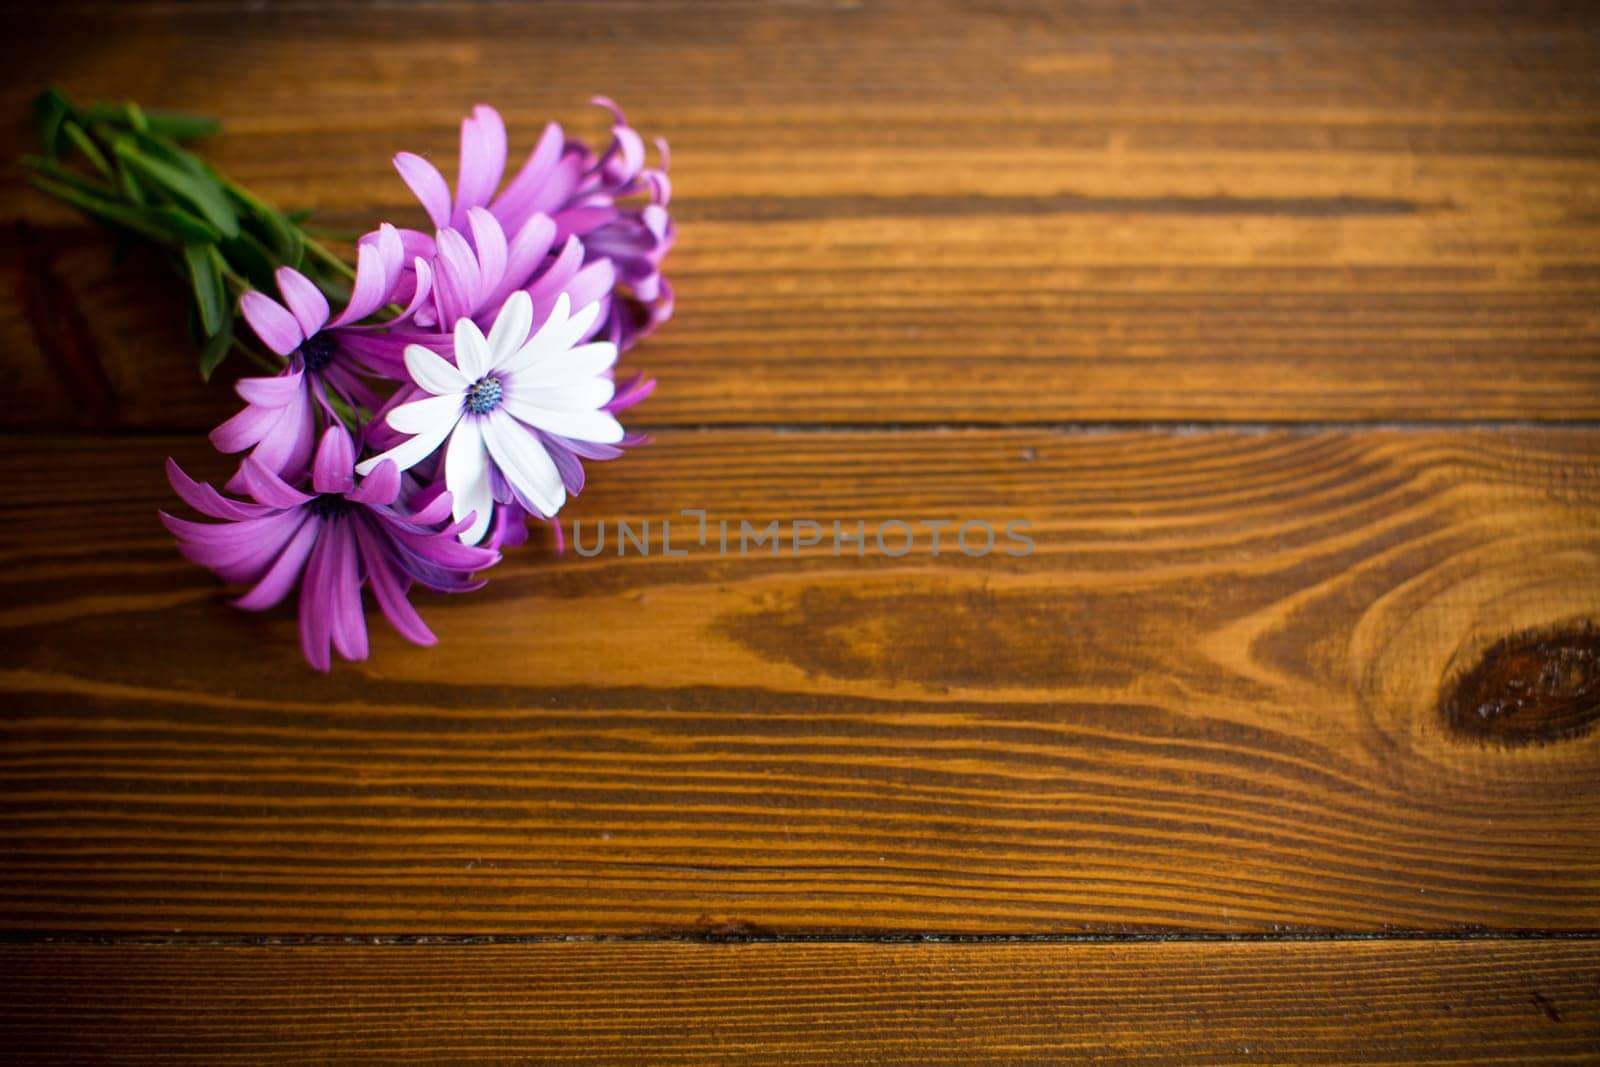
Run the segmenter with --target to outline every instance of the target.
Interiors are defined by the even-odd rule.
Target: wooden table
[[[234,403],[196,378],[177,295],[152,257],[112,265],[109,239],[8,175],[0,320],[6,382],[0,633],[0,877],[5,1055],[59,1061],[451,1061],[534,1058],[659,1062],[1299,1061],[1564,1062],[1600,1059],[1600,456],[1600,21],[1588,5],[1533,2],[1294,4],[1217,0],[1204,4],[565,4],[537,7],[62,5],[16,15],[3,77],[6,154],[27,148],[26,99],[42,84],[222,117],[210,157],[268,198],[346,227],[423,219],[388,164],[400,147],[454,161],[455,123],[475,100],[497,104],[524,152],[546,118],[601,136],[586,97],[603,90],[673,144],[679,316],[626,359],[662,383],[633,420],[656,444],[594,472],[570,520],[818,520],[830,536],[796,553],[555,556],[547,534],[506,559],[483,594],[422,604],[441,644],[418,651],[377,623],[371,660],[315,675],[300,661],[292,612],[242,615],[160,529],[164,456],[219,476],[203,435]],[[1032,555],[932,553],[926,520],[1030,522]],[[914,524],[912,552],[833,553],[831,521]]]

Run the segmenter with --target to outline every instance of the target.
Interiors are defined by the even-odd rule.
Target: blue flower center
[[[349,501],[342,494],[334,493],[323,493],[313,498],[306,506],[313,515],[322,519],[337,519],[349,512],[351,508]]]
[[[312,372],[320,371],[332,361],[337,351],[337,344],[333,338],[324,333],[320,332],[302,342],[299,351],[306,369]]]
[[[496,409],[503,397],[503,388],[500,380],[492,376],[485,376],[474,383],[466,394],[466,407],[472,414],[485,415]]]

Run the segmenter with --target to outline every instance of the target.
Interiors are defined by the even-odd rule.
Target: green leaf
[[[275,271],[279,263],[271,251],[266,248],[259,239],[246,230],[237,237],[219,242],[219,251],[234,272],[243,277],[255,288],[270,292],[276,288]]]
[[[209,336],[216,335],[227,317],[226,292],[221,271],[221,262],[214,246],[209,244],[189,244],[183,248],[183,259],[192,284],[204,331]]]
[[[147,132],[149,127],[143,111],[137,103],[130,101],[125,103],[123,109],[130,127],[139,132]]]
[[[108,178],[115,179],[116,175],[111,165],[83,128],[76,122],[69,118],[62,121],[61,131],[78,149],[95,168]]]
[[[208,175],[204,177],[144,152],[132,138],[122,137],[114,143],[114,153],[142,180],[152,183],[170,195],[189,204],[225,237],[235,237],[239,232],[239,221],[223,188],[215,178]]]
[[[171,205],[149,207],[131,205],[110,197],[107,191],[53,164],[40,160],[28,181],[40,190],[71,204],[97,219],[132,231],[168,247],[178,248],[185,244],[215,242],[221,237],[219,232],[203,220]]]
[[[200,139],[212,136],[220,131],[221,123],[213,118],[168,112],[148,111],[144,115],[150,133],[177,141]]]
[[[73,114],[73,108],[67,97],[58,88],[51,86],[35,98],[32,105],[42,148],[46,158],[53,160],[60,158],[60,134],[62,123]]]
[[[208,381],[212,375],[234,346],[233,322],[231,317],[224,320],[221,330],[210,336],[206,341],[200,355],[199,366],[202,378]]]
[[[172,244],[171,235],[159,226],[143,210],[94,195],[63,178],[42,173],[35,173],[29,177],[29,182],[36,188],[71,204],[100,220],[129,229],[161,244]]]
[[[227,191],[243,214],[245,222],[251,224],[265,245],[272,250],[283,264],[298,268],[303,261],[305,252],[304,240],[299,230],[278,211],[237,185],[226,183]]]

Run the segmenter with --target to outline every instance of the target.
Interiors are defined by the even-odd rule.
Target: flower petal
[[[327,538],[319,538],[313,547],[307,562],[300,590],[298,610],[302,650],[308,662],[317,670],[326,672],[331,668],[330,641],[332,620],[329,589],[331,541]]]
[[[477,305],[481,306],[486,300],[487,294],[498,289],[504,280],[507,263],[508,249],[505,234],[496,218],[482,207],[473,207],[467,213],[479,270],[478,290],[475,294]]]
[[[330,580],[331,635],[334,646],[347,661],[367,659],[369,649],[360,593],[359,559],[351,522],[343,521],[334,525],[329,532],[332,539],[328,576]]]
[[[463,544],[477,544],[489,527],[493,503],[488,461],[481,431],[481,420],[463,419],[455,427],[445,454],[445,481],[452,495],[452,515],[460,523],[470,514],[474,517],[470,526],[459,535]]]
[[[591,303],[576,314],[568,317],[569,299],[564,292],[559,297],[546,322],[527,344],[508,360],[504,361],[500,368],[510,375],[514,375],[546,359],[570,350],[593,328],[601,309],[598,303]]]
[[[393,505],[398,498],[401,486],[400,470],[392,460],[384,460],[376,465],[371,475],[367,476],[356,488],[346,495],[351,502],[373,506],[384,506]]]
[[[522,422],[540,430],[566,437],[605,444],[613,444],[622,440],[625,432],[613,415],[604,411],[576,411],[552,410],[528,403],[509,394],[502,402],[502,407]]]
[[[280,267],[274,275],[286,303],[297,322],[305,338],[310,338],[327,323],[329,316],[329,306],[326,298],[317,286],[299,272],[289,267]]]
[[[317,493],[348,493],[354,486],[352,470],[355,457],[354,445],[348,433],[342,425],[335,424],[328,427],[320,440],[312,467],[312,485]]]
[[[488,298],[489,307],[501,304],[511,291],[528,286],[536,269],[542,266],[554,240],[555,226],[548,216],[535,213],[516,231],[509,244],[504,277]]]
[[[455,353],[457,366],[467,382],[475,382],[490,371],[492,361],[487,340],[474,322],[467,318],[456,320],[454,332]]]
[[[405,585],[391,560],[391,550],[387,550],[382,535],[376,532],[365,522],[355,524],[354,529],[369,585],[381,611],[398,633],[414,644],[428,646],[436,644],[437,639],[407,599]]]
[[[399,152],[394,158],[393,162],[402,179],[421,203],[436,228],[441,228],[449,225],[451,214],[451,201],[449,188],[444,178],[433,165],[421,157],[409,152]]]
[[[259,611],[274,607],[284,599],[300,579],[307,559],[318,537],[321,521],[309,516],[298,528],[267,571],[249,592],[234,601],[235,606],[244,610]]]
[[[474,252],[464,237],[452,228],[440,229],[437,237],[438,247],[435,259],[434,300],[440,326],[447,331],[460,319],[471,316],[477,307],[482,291],[480,269]]]
[[[314,498],[289,485],[271,469],[258,461],[252,456],[247,456],[241,463],[239,475],[243,485],[250,496],[260,503],[279,509],[295,509],[308,503]]]
[[[438,396],[461,394],[475,379],[468,379],[461,369],[449,363],[431,350],[421,345],[407,345],[404,354],[406,369],[414,382],[428,392]]]
[[[564,133],[558,124],[550,123],[545,128],[538,143],[518,173],[491,205],[491,209],[507,231],[515,232],[537,210],[547,184],[551,183],[562,155],[565,142]]]
[[[335,327],[355,323],[371,315],[387,302],[399,281],[404,262],[403,246],[394,227],[385,222],[376,234],[363,239],[358,246],[358,261],[352,293],[344,311],[328,325]]]
[[[282,416],[281,409],[264,407],[252,404],[247,406],[211,431],[209,438],[214,447],[224,453],[235,453],[243,451],[257,444]]]
[[[402,471],[410,469],[429,457],[450,434],[455,425],[453,421],[441,420],[424,431],[381,454],[367,459],[357,465],[356,471],[363,476],[370,475],[378,465],[386,460],[391,461]]]
[[[280,356],[288,356],[297,349],[304,339],[304,335],[295,316],[276,301],[256,290],[250,290],[240,298],[240,311],[253,330],[266,346]]]
[[[270,377],[250,377],[240,379],[235,385],[235,392],[248,403],[269,408],[282,408],[292,403],[303,391],[303,372],[298,370],[287,370],[280,374]]]
[[[518,290],[508,297],[500,310],[487,338],[491,368],[498,367],[509,359],[527,342],[532,326],[532,303],[526,292]]]
[[[463,413],[463,396],[459,393],[431,396],[398,406],[389,412],[386,420],[389,426],[399,432],[413,435],[427,433],[429,429],[441,423],[452,427]]]
[[[505,166],[507,147],[504,122],[496,110],[486,105],[479,105],[474,108],[472,116],[463,121],[461,129],[460,167],[458,175],[455,212],[451,224],[458,227],[462,225],[469,210],[489,203],[499,185]]]
[[[541,381],[533,385],[516,382],[513,390],[520,401],[531,406],[555,411],[582,412],[592,411],[603,407],[609,403],[615,392],[614,381],[603,377],[587,377],[562,383]]]
[[[496,409],[482,423],[482,438],[500,471],[520,495],[546,517],[553,516],[565,501],[565,489],[560,472],[543,446],[534,435],[503,409]]]
[[[270,508],[260,504],[233,500],[223,496],[212,485],[191,479],[170,456],[165,464],[169,482],[177,495],[194,509],[212,518],[237,521],[260,517],[270,512]]]

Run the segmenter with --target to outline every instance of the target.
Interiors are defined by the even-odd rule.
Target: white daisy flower
[[[388,459],[403,471],[423,461],[448,439],[443,467],[456,521],[473,512],[473,524],[459,535],[464,544],[478,544],[489,528],[494,501],[492,473],[496,471],[529,509],[546,517],[554,516],[567,499],[563,478],[538,433],[610,446],[622,441],[624,429],[606,408],[616,389],[606,374],[619,354],[612,342],[577,343],[595,326],[601,307],[595,302],[571,316],[569,297],[562,293],[545,324],[530,338],[533,302],[522,290],[508,298],[486,337],[470,319],[460,318],[454,329],[455,366],[422,345],[407,346],[403,357],[412,380],[432,396],[396,407],[386,418],[391,428],[414,436],[389,451],[366,460],[356,467],[363,476]]]

